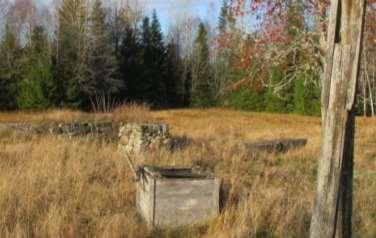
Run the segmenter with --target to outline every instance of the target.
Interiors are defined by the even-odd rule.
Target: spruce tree
[[[143,51],[139,38],[137,34],[136,30],[129,26],[126,26],[124,37],[120,46],[119,59],[118,57],[120,68],[120,76],[122,81],[125,86],[125,90],[121,92],[125,92],[120,95],[122,100],[142,102],[146,101],[144,96],[145,92],[144,72]]]
[[[211,78],[209,56],[208,34],[204,24],[200,22],[199,26],[197,36],[194,43],[194,47],[192,63],[192,78],[191,105],[195,107],[205,107],[212,106],[214,103],[213,94],[211,86]]]
[[[151,57],[150,66],[152,75],[151,76],[151,85],[152,89],[151,100],[154,105],[159,106],[165,106],[167,103],[166,86],[169,75],[167,74],[167,70],[166,51],[163,40],[163,36],[160,24],[157,16],[156,11],[153,11],[152,19],[150,29],[151,39],[150,43],[151,43],[150,47],[151,51],[149,57]]]
[[[21,48],[18,39],[17,34],[13,33],[9,25],[6,25],[4,34],[3,39],[0,44],[0,110],[11,110],[17,108],[16,97],[17,99],[17,84],[20,77],[20,66]]]
[[[163,36],[158,18],[154,11],[151,23],[149,17],[144,17],[141,29],[142,29],[140,45],[142,49],[142,71],[139,80],[139,89],[143,99],[145,101],[155,107],[165,106],[167,102],[166,95],[166,69],[167,65],[166,56],[166,52],[163,41]]]
[[[183,65],[180,54],[179,47],[178,43],[170,42],[166,48],[167,65],[166,76],[166,91],[168,106],[171,107],[180,107],[184,106],[185,89],[184,80],[183,69]]]
[[[142,21],[140,45],[142,50],[142,66],[140,78],[138,79],[139,83],[139,88],[142,100],[150,104],[153,104],[153,90],[154,90],[152,81],[154,77],[152,63],[153,65],[153,50],[151,42],[151,33],[150,18],[146,16]]]
[[[218,21],[218,25],[219,35],[222,36],[226,33],[228,23],[229,9],[228,3],[227,0],[223,0],[220,12],[219,20]]]
[[[161,27],[156,11],[154,10],[152,15],[152,19],[150,29],[151,39],[151,43],[157,57],[159,57],[158,61],[162,61],[165,59],[162,57],[160,57],[165,55],[165,49],[163,39],[163,34],[161,28]]]
[[[42,26],[35,26],[32,30],[30,40],[25,48],[25,52],[22,63],[22,79],[19,84],[19,92],[17,102],[20,109],[44,109],[54,105],[54,96],[56,93],[56,85],[53,77],[52,64],[49,50],[47,37]]]
[[[109,27],[106,23],[106,14],[103,8],[101,0],[95,0],[92,11],[90,21],[90,41],[88,55],[88,62],[89,80],[93,85],[93,90],[87,93],[90,98],[99,95],[104,95],[113,98],[117,94],[118,94],[122,86],[122,82],[118,79],[117,70],[117,63],[111,44]]]

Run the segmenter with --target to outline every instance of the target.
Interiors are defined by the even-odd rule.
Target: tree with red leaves
[[[321,34],[316,28],[317,23],[312,20],[317,8],[323,5],[303,0],[289,1],[259,1],[255,0],[245,1],[240,0],[238,1],[232,1],[232,15],[234,19],[246,18],[250,15],[251,19],[245,20],[256,22],[255,27],[249,31],[240,31],[241,37],[238,37],[242,43],[233,40],[234,32],[239,35],[239,32],[233,31],[229,33],[228,40],[223,42],[236,43],[226,47],[237,49],[237,55],[232,62],[233,67],[243,72],[241,79],[234,84],[235,88],[244,87],[250,87],[258,91],[268,91],[273,97],[286,102],[276,107],[289,107],[282,111],[295,111],[292,100],[299,101],[305,98],[297,99],[296,95],[301,95],[312,94],[308,91],[300,93],[294,91],[297,89],[311,88],[311,91],[318,91],[316,88],[320,87],[319,77],[322,67],[322,47],[320,42]],[[305,101],[310,102],[315,101],[317,106],[319,97],[316,92],[316,96],[312,95],[315,99],[311,98]],[[297,82],[306,86],[294,87]],[[275,72],[279,71],[278,76],[277,80]],[[318,107],[313,105],[306,105],[309,107]],[[291,95],[295,93],[295,98]]]
[[[230,46],[225,46],[234,49],[239,48],[237,56],[232,63],[234,67],[245,72],[243,77],[234,84],[236,89],[240,87],[254,87],[272,90],[274,94],[283,97],[281,92],[295,83],[297,78],[303,79],[305,86],[310,85],[320,91],[321,83],[320,76],[323,72],[323,67],[325,63],[326,47],[326,36],[327,32],[329,0],[318,1],[314,0],[231,0],[232,14],[235,19],[247,18],[249,24],[253,23],[255,27],[249,32],[242,32],[243,36],[237,38],[243,40],[241,44],[233,40],[233,36],[227,36]],[[374,114],[375,91],[372,61],[372,46],[374,45],[375,33],[371,30],[376,28],[376,20],[372,18],[375,11],[369,9],[366,24],[366,35],[367,41],[365,45],[367,57],[363,57],[363,66],[368,69],[364,73],[364,83],[367,87],[362,96],[363,100],[368,106],[364,106],[363,112]],[[282,68],[283,79],[278,82],[271,82],[272,69],[277,65]],[[291,14],[296,5],[300,5],[301,14]],[[368,0],[370,7],[375,5],[376,0]]]
[[[295,44],[304,38],[306,42],[313,41],[311,49],[317,50],[322,58],[318,58],[326,70],[322,73],[322,115],[323,123],[322,146],[319,169],[317,192],[311,225],[310,237],[314,238],[339,237],[352,237],[352,220],[354,135],[355,131],[355,100],[361,62],[362,48],[366,50],[363,55],[365,59],[369,58],[370,49],[366,47],[374,48],[375,42],[374,30],[376,22],[373,16],[374,0],[368,0],[371,7],[368,12],[366,27],[367,33],[363,43],[363,35],[365,0],[344,0],[318,1],[309,0],[303,1],[283,0],[236,0],[234,4],[234,11],[241,16],[250,13],[260,15],[260,27],[256,29],[258,42],[256,48],[264,48],[262,60],[272,63],[279,59],[278,53],[286,56],[288,69],[285,73],[296,70],[301,63],[304,51],[298,51],[298,61],[291,61],[291,52],[287,46]],[[295,25],[287,24],[292,22],[289,13],[292,2],[301,2],[304,10],[304,17],[310,16],[315,19],[314,30],[308,31]],[[369,63],[365,60],[363,64],[364,74],[368,74]],[[268,58],[269,48],[278,47],[274,54]],[[318,33],[311,38],[306,38],[311,32]],[[330,20],[326,17],[330,6]],[[373,84],[368,80],[364,80],[369,85]],[[305,44],[299,44],[299,48]],[[297,13],[293,16],[299,17]]]

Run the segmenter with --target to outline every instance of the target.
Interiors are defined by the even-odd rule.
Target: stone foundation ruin
[[[115,139],[117,135],[118,126],[110,122],[104,122],[102,123],[61,123],[56,125],[49,128],[49,133],[56,135],[66,135],[71,138],[74,137],[91,136],[110,139]]]
[[[163,148],[173,151],[185,148],[193,143],[193,141],[185,136],[179,137],[174,137],[169,134],[169,126],[166,124],[136,123],[130,123],[124,124],[108,122],[83,122],[61,123],[42,123],[36,124],[32,123],[10,122],[8,123],[0,123],[0,133],[7,132],[18,132],[23,135],[29,135],[38,134],[42,135],[46,134],[69,137],[67,138],[84,137],[89,136],[98,139],[104,139],[108,141],[118,141],[120,151],[128,153],[139,153],[145,151],[155,150]]]
[[[117,138],[119,127],[116,123],[107,122],[85,123],[78,122],[76,123],[45,123],[41,124],[23,123],[0,123],[0,131],[11,131],[20,132],[25,135],[38,134],[48,134],[62,136],[67,136],[68,138],[90,136],[97,138],[111,140],[116,140]]]
[[[119,132],[119,150],[126,153],[138,153],[143,151],[159,149],[163,147],[170,149],[172,144],[172,140],[169,131],[169,126],[166,124],[143,124],[129,123],[131,124],[126,124],[120,127]]]

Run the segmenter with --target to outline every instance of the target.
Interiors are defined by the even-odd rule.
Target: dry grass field
[[[139,164],[146,163],[159,165],[180,166],[200,165],[214,171],[221,178],[228,191],[228,199],[219,217],[207,223],[174,230],[150,230],[142,222],[135,209],[135,185],[125,160],[117,152],[116,144],[101,142],[92,138],[83,138],[71,139],[51,136],[27,135],[0,130],[0,237],[127,237],[131,238],[146,237],[214,237],[218,238],[267,237],[307,237],[315,188],[317,160],[320,148],[320,118],[260,113],[239,112],[221,109],[150,111],[145,107],[122,107],[111,114],[90,114],[68,111],[52,111],[41,113],[0,113],[0,121],[31,121],[35,123],[54,121],[104,120],[123,121],[147,121],[164,122],[170,124],[172,135],[185,135],[201,142],[197,145],[177,152],[160,151],[142,154],[134,159]],[[376,119],[357,118],[356,145],[354,223],[355,237],[376,238]],[[267,155],[249,156],[243,151],[233,151],[232,146],[241,141],[254,141],[280,137],[303,137],[309,140],[308,145],[303,149],[280,155]]]

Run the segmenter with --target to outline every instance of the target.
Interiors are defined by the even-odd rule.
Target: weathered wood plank
[[[196,174],[195,170],[191,169],[176,169],[145,166],[141,178],[138,183],[137,188],[137,202],[139,211],[143,217],[150,226],[163,227],[174,227],[204,222],[208,219],[213,218],[219,213],[219,202],[220,180],[214,177],[209,173],[205,176],[201,173]]]
[[[338,19],[338,15],[340,0],[332,0],[331,2],[329,22],[328,29],[327,44],[325,52],[327,57],[325,57],[326,63],[325,61],[325,66],[324,73],[322,77],[322,118],[324,119],[328,107],[330,94],[330,86],[331,78],[333,67],[333,60],[335,51],[335,47],[337,32],[339,28],[338,26],[339,22]]]
[[[359,68],[365,8],[365,0],[332,0],[328,36],[328,46],[325,71],[323,78],[322,105],[322,114],[323,122],[321,155],[319,165],[317,191],[311,224],[310,238],[347,238],[352,236],[352,194],[354,141],[355,121],[354,105]]]
[[[266,140],[254,143],[242,143],[238,146],[249,153],[265,152],[270,153],[283,153],[287,152],[291,150],[298,149],[305,146],[309,140],[305,139],[287,139],[285,138],[283,139]]]

